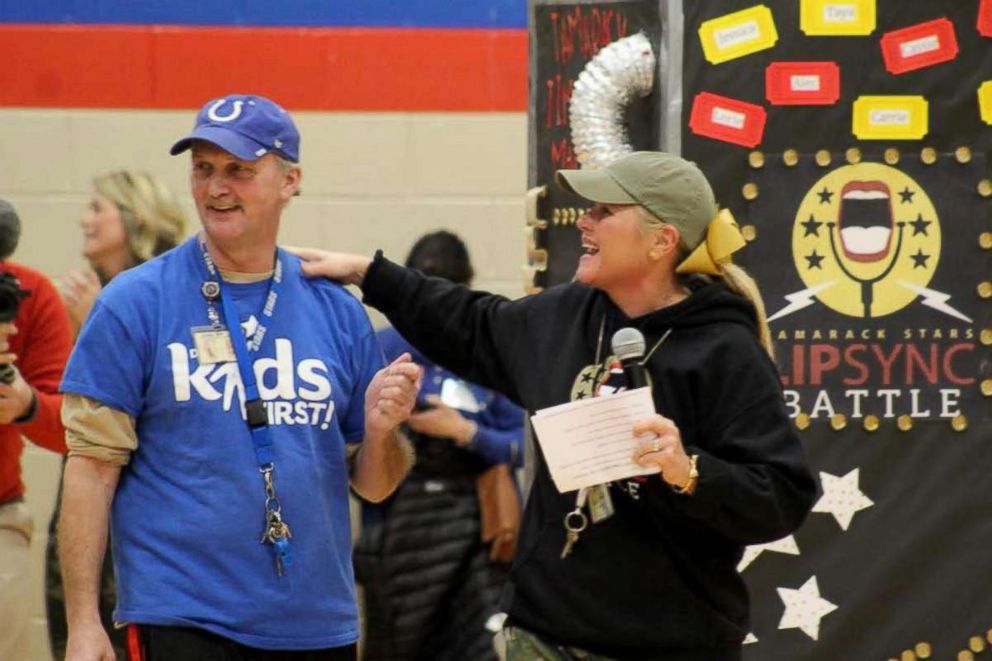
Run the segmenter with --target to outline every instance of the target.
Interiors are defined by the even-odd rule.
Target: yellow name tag
[[[703,22],[699,28],[699,35],[706,60],[714,65],[773,47],[777,41],[778,37],[771,10],[762,4]]]
[[[194,328],[192,332],[198,360],[201,365],[215,364],[235,361],[236,358],[228,329],[209,328]]]
[[[809,36],[862,36],[871,34],[876,29],[876,0],[801,0],[800,25],[802,32]]]
[[[978,95],[981,118],[986,124],[992,124],[992,80],[982,83],[978,90]]]
[[[853,104],[852,131],[860,140],[922,139],[928,132],[928,102],[923,96],[861,96]]]

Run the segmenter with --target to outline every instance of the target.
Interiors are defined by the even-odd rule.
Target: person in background
[[[83,241],[82,254],[89,264],[89,269],[71,272],[57,286],[70,316],[74,334],[78,334],[103,286],[124,270],[140,264],[176,246],[184,238],[188,223],[185,213],[170,191],[157,179],[144,171],[117,170],[94,177],[92,196],[80,221]],[[65,657],[67,629],[61,571],[58,561],[57,526],[62,501],[57,500],[50,524],[46,561],[46,606],[49,636],[53,655],[57,660]],[[104,561],[100,592],[100,614],[105,626],[109,629],[117,656],[124,658],[124,632],[113,628],[112,614],[115,602],[112,556],[109,552]]]
[[[522,462],[524,412],[502,395],[458,378],[417,351],[392,327],[377,333],[387,360],[409,352],[425,372],[419,408],[406,423],[406,432],[416,448],[416,462],[409,476],[386,503],[363,505],[363,527],[355,558],[357,580],[364,586],[365,635],[362,656],[367,661],[447,661],[496,659],[491,641],[499,625],[499,595],[514,548],[519,520],[519,503],[510,474]],[[410,251],[405,265],[426,275],[468,285],[474,274],[467,249],[459,237],[444,230],[422,236]],[[510,507],[508,527],[490,531],[483,530],[483,510],[496,520],[498,507]],[[489,485],[511,496],[505,504]]]
[[[557,490],[538,443],[536,474],[528,496],[519,547],[504,596],[506,652],[511,661],[588,659],[663,659],[667,661],[738,661],[750,624],[747,588],[736,568],[746,546],[778,540],[798,528],[813,505],[817,489],[796,430],[786,410],[757,284],[730,257],[746,243],[728,211],[718,211],[711,186],[696,165],[666,152],[634,152],[599,170],[560,170],[560,185],[591,202],[589,211],[578,221],[582,250],[574,281],[513,301],[417,274],[383,258],[305,251],[305,272],[361,285],[365,302],[383,312],[411,344],[462,377],[503,392],[531,412],[615,391],[625,385],[616,378],[610,340],[619,329],[638,329],[645,339],[642,360],[656,413],[633,425],[630,461],[658,473],[564,493]]]
[[[72,343],[69,320],[54,285],[39,272],[7,259],[14,250],[20,231],[20,221],[9,202],[0,200],[0,314],[0,659],[29,659],[30,637],[29,550],[34,527],[24,498],[25,486],[22,480],[20,460],[25,438],[37,445],[58,453],[65,452],[64,430],[60,420],[61,397],[57,389]]]
[[[83,238],[82,254],[89,264],[89,269],[72,272],[59,282],[59,289],[70,315],[77,335],[102,287],[122,271],[142,263],[178,245],[184,237],[188,223],[185,212],[165,185],[149,174],[141,171],[119,170],[100,175],[93,180],[93,192],[85,213],[80,221]]]

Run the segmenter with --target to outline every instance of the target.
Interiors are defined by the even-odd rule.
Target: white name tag
[[[726,109],[717,107],[711,112],[711,121],[715,124],[721,125],[740,130],[745,126],[746,116],[745,114]]]
[[[588,493],[588,501],[591,519],[593,523],[598,523],[608,518],[614,514],[614,507],[608,484],[601,484],[589,488]]]
[[[823,7],[823,20],[827,23],[847,23],[854,22],[857,18],[857,9],[855,5],[835,4],[828,4]]]
[[[236,359],[230,335],[226,328],[201,327],[191,329],[199,363],[203,365],[232,362]]]
[[[906,42],[900,45],[900,53],[903,58],[907,58],[938,50],[940,49],[940,43],[939,38],[935,35],[929,36]]]
[[[890,109],[884,110],[872,110],[869,115],[869,123],[878,126],[905,126],[909,125],[911,117],[910,112],[906,110]]]
[[[820,76],[816,75],[794,75],[790,77],[790,85],[791,91],[814,92],[820,90]]]
[[[720,49],[724,49],[743,44],[754,40],[761,36],[760,27],[756,21],[750,20],[735,26],[716,31],[715,38],[717,45]]]

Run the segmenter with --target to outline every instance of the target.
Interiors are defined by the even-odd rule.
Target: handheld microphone
[[[645,340],[643,334],[635,328],[625,327],[617,331],[611,338],[611,347],[613,352],[622,364],[627,384],[627,388],[631,390],[647,386],[647,379],[644,367],[640,362],[644,358],[645,348]]]

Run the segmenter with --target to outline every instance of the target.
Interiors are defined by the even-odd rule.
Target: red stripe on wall
[[[338,111],[523,111],[527,101],[527,33],[522,30],[388,29],[357,28],[212,28],[157,26],[65,26],[0,24],[0,106],[115,108],[197,108],[210,98],[233,92],[261,93],[292,109]]]

